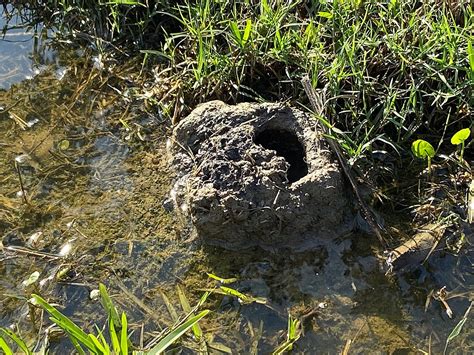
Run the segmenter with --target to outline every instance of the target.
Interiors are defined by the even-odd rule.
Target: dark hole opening
[[[290,165],[287,174],[288,181],[291,183],[295,182],[308,174],[308,167],[305,160],[305,150],[295,134],[285,130],[271,129],[267,129],[257,134],[254,140],[256,144],[259,144],[267,149],[275,150],[278,156],[285,158],[289,165]]]

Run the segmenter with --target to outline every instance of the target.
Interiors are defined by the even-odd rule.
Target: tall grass
[[[400,0],[383,1],[331,0],[312,1],[254,0],[229,1],[219,0],[172,1],[130,0],[97,1],[85,0],[45,0],[18,2],[36,18],[71,32],[76,38],[103,38],[129,54],[141,52],[149,66],[154,68],[158,86],[167,86],[153,98],[163,111],[177,119],[200,102],[216,99],[232,102],[251,100],[276,100],[308,105],[299,81],[307,73],[313,85],[326,91],[326,111],[345,150],[354,159],[368,155],[375,150],[396,152],[403,146],[407,152],[413,135],[434,137],[441,143],[447,134],[472,125],[474,98],[474,54],[473,50],[474,16],[470,1],[426,0],[422,1]]]

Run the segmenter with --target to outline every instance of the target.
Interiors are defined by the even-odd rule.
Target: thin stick
[[[63,256],[55,254],[53,254],[42,252],[31,250],[27,248],[18,246],[6,246],[8,247],[4,247],[4,250],[20,254],[32,255],[33,256],[52,259],[61,259],[64,257]]]
[[[19,180],[21,190],[23,199],[25,203],[26,204],[28,205],[29,204],[27,199],[26,192],[24,188],[22,177],[21,173],[20,168],[17,161],[15,159],[15,168],[17,172]]]
[[[332,139],[327,139],[329,146],[336,156],[342,168],[345,175],[349,181],[362,211],[363,216],[379,240],[383,248],[387,249],[387,243],[383,236],[382,237],[381,229],[378,225],[372,213],[366,205],[359,193],[356,182],[344,160],[343,156],[340,149]],[[317,117],[318,116],[324,117],[325,106],[324,93],[317,93],[310,83],[308,76],[305,76],[302,80],[302,84],[306,94]],[[321,128],[324,134],[329,135],[329,129],[324,125],[320,125]]]

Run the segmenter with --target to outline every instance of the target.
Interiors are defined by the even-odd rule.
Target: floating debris
[[[32,127],[37,124],[40,120],[37,118],[33,118],[35,119],[32,119],[26,122],[27,127],[31,128]]]
[[[26,191],[23,191],[21,190],[16,192],[16,197],[18,198],[22,198],[26,195]]]
[[[100,54],[97,56],[92,57],[93,65],[94,68],[100,70],[100,71],[104,69],[104,64],[102,60],[102,55]]]
[[[27,154],[22,154],[20,155],[16,157],[15,156],[15,161],[20,164],[26,162],[29,158],[30,160],[30,156]]]
[[[68,71],[68,68],[62,67],[58,69],[57,69],[55,73],[55,75],[58,80],[62,80],[65,76]]]
[[[27,243],[25,244],[29,247],[35,247],[39,239],[43,234],[43,232],[39,231],[35,233],[34,233],[29,237]]]
[[[416,234],[398,247],[387,253],[386,264],[388,268],[387,273],[389,273],[395,270],[399,270],[412,265],[416,265],[427,260],[440,241],[445,231],[445,226],[432,224],[428,224]]]
[[[446,289],[446,285],[439,290],[433,293],[433,298],[438,301],[442,303],[444,307],[449,318],[453,318],[453,313],[449,305],[446,300],[447,300],[448,293]]]
[[[38,271],[34,271],[27,279],[22,282],[22,285],[25,287],[29,286],[33,284],[38,280],[40,273]]]
[[[58,254],[58,256],[65,257],[69,255],[71,253],[74,239],[67,241],[66,243],[62,245]]]
[[[92,291],[91,289],[89,296],[91,300],[96,301],[99,299],[100,295],[100,291],[97,289],[93,289]]]

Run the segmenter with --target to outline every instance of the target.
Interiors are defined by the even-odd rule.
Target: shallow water
[[[38,320],[33,320],[26,301],[31,292],[36,292],[63,306],[62,312],[87,327],[105,322],[105,313],[97,302],[90,299],[88,294],[101,282],[106,284],[118,306],[128,314],[134,344],[139,344],[142,325],[145,343],[159,330],[172,322],[161,293],[166,293],[176,308],[180,308],[175,288],[176,283],[182,285],[193,303],[211,283],[205,273],[210,272],[223,277],[236,277],[240,280],[231,286],[249,295],[265,297],[269,303],[242,305],[234,298],[213,295],[208,306],[215,311],[201,323],[205,333],[239,353],[249,353],[256,347],[261,354],[269,353],[285,339],[288,312],[304,318],[304,336],[296,343],[295,353],[340,353],[350,344],[349,353],[416,353],[418,349],[440,353],[450,332],[462,318],[473,297],[473,247],[467,244],[457,255],[446,252],[436,254],[426,266],[416,265],[397,275],[386,276],[378,256],[382,254],[375,237],[355,232],[331,241],[322,241],[310,251],[296,253],[289,250],[263,251],[258,248],[237,252],[202,245],[187,233],[187,225],[164,206],[174,176],[168,167],[165,143],[170,128],[159,115],[150,115],[140,102],[134,103],[103,84],[104,80],[113,87],[120,79],[93,67],[93,53],[81,57],[68,53],[61,53],[69,69],[62,80],[58,79],[56,62],[49,64],[33,79],[18,83],[22,75],[10,79],[11,90],[0,92],[0,106],[12,108],[0,114],[0,236],[5,249],[0,252],[0,326],[12,326],[33,343],[38,333]],[[448,347],[450,353],[472,353],[474,346],[471,316],[461,333]],[[445,286],[455,297],[447,300],[454,313],[453,320],[448,317],[441,303],[432,299],[425,312],[426,301],[430,292]],[[71,351],[70,342],[63,337],[51,342],[51,352],[60,354]],[[12,63],[28,53],[31,47],[19,48],[8,56]],[[39,283],[26,287],[21,283],[35,271],[40,271]],[[399,212],[398,219],[409,220],[409,216]],[[88,75],[87,88],[78,89]],[[257,335],[262,323],[262,335]],[[188,339],[184,345],[192,346]]]
[[[49,48],[47,39],[52,33],[41,28],[31,29],[17,25],[18,18],[14,17],[11,21],[7,21],[6,15],[4,10],[0,10],[1,14],[0,19],[0,28],[4,30],[4,34],[0,38],[0,89],[8,89],[12,84],[33,76],[40,72],[46,66],[55,62],[55,56],[53,51]],[[11,6],[8,5],[6,9],[11,10]]]

